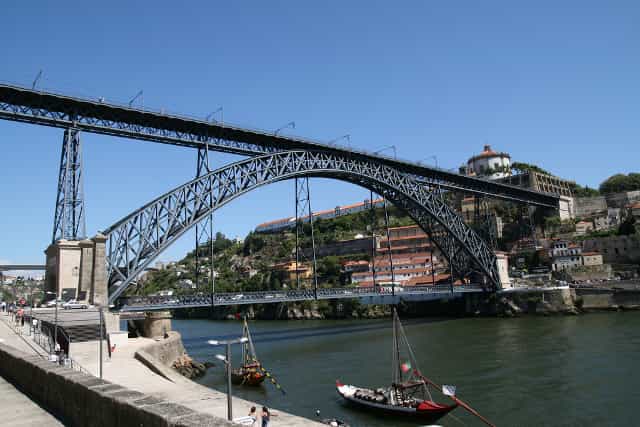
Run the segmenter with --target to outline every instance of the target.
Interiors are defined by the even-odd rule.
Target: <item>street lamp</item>
[[[336,138],[328,142],[328,145],[332,145],[343,139],[347,141],[348,143],[348,147],[351,148],[350,145],[351,141],[350,140],[350,134],[346,134],[338,138]]]
[[[274,132],[274,136],[277,136],[280,131],[286,128],[290,128],[295,129],[295,123],[293,120],[285,125],[279,128]]]
[[[396,145],[389,145],[388,146],[384,146],[373,152],[374,156],[376,154],[382,153],[380,152],[390,149],[394,152],[393,153],[394,159],[398,158],[397,157]]]
[[[222,123],[223,121],[223,108],[221,105],[220,107],[206,116],[205,121],[210,122],[208,121],[212,121],[216,123]],[[221,116],[221,117],[220,121],[217,121],[214,117],[219,111]]]
[[[436,169],[437,167],[438,169],[438,162],[437,157],[436,155],[433,155],[426,157],[423,159],[420,160],[434,159]],[[420,163],[420,161],[417,162]]]
[[[54,295],[55,309],[54,331],[54,350],[55,352],[55,347],[57,344],[58,321],[58,303],[57,292],[45,291],[46,294],[50,295]]]
[[[232,369],[231,360],[231,345],[234,344],[244,343],[248,342],[248,337],[242,337],[237,339],[229,340],[209,340],[208,344],[215,346],[226,345],[226,357],[222,355],[218,354],[215,357],[225,363],[227,374],[227,410],[228,420],[232,422],[232,409],[231,374]]]

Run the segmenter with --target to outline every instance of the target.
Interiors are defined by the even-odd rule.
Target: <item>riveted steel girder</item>
[[[500,286],[494,254],[481,239],[454,211],[450,209],[441,197],[411,175],[381,163],[324,152],[292,151],[260,156],[237,162],[211,172],[174,189],[142,207],[104,231],[107,236],[107,259],[110,288],[109,302],[113,303],[137,276],[164,250],[189,229],[213,211],[245,193],[264,185],[301,176],[327,177],[353,183],[375,191],[406,210],[428,234],[437,227],[443,231],[432,233],[433,241],[454,264],[461,263],[462,254],[477,265],[495,288]]]
[[[404,173],[413,175],[427,184],[437,185],[446,190],[459,191],[501,199],[558,209],[559,196],[539,192],[519,187],[462,175],[446,170],[426,166],[415,162],[387,157],[383,155],[336,146],[302,138],[285,136],[263,131],[239,127],[192,118],[108,103],[14,86],[0,84],[0,119],[64,128],[74,127],[83,131],[195,148],[206,148],[211,150],[239,154],[256,155],[281,151],[303,150],[308,151],[324,151],[335,155],[348,156],[365,161],[373,161],[390,166]]]

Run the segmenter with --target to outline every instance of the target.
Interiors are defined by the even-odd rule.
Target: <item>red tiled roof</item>
[[[483,150],[481,153],[470,158],[468,162],[473,162],[474,160],[491,157],[505,157],[510,158],[510,154],[503,152],[496,152],[492,150],[490,145],[485,145]]]

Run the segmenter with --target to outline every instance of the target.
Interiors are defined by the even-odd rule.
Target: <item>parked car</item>
[[[46,307],[55,307],[56,303],[57,300],[57,305],[61,305],[64,301],[60,299],[56,300],[56,299],[54,299],[47,301],[45,304]]]
[[[242,294],[238,294],[234,296],[230,299],[236,301],[236,300],[240,300],[245,296]]]
[[[86,303],[82,303],[72,299],[62,305],[63,309],[67,310],[72,309],[85,309],[89,307]]]

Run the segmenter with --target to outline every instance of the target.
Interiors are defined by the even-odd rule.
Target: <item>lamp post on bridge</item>
[[[231,344],[243,344],[249,341],[247,337],[240,337],[240,338],[229,340],[209,340],[208,344],[215,346],[224,345],[226,346],[226,357],[222,355],[218,354],[215,357],[225,363],[227,374],[227,419],[231,422],[233,417],[232,412],[232,401],[231,378],[232,365],[231,358]]]
[[[292,122],[288,122],[286,125],[282,126],[274,131],[274,136],[277,136],[280,131],[286,129],[286,128],[290,128],[295,129],[296,126],[294,121],[290,121]]]

